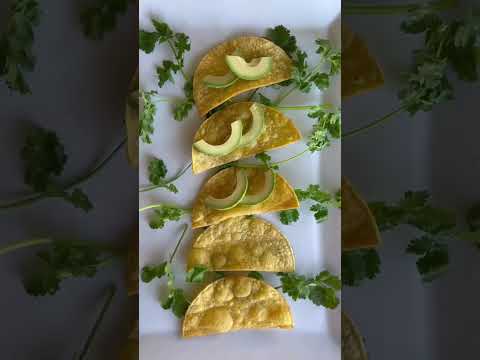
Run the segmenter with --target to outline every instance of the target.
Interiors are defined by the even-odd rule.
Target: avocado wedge
[[[247,63],[242,57],[233,55],[226,55],[226,62],[230,70],[234,74],[239,78],[245,80],[257,80],[263,78],[271,72],[273,65],[273,57],[261,57],[257,64]]]
[[[240,204],[245,205],[255,205],[260,203],[268,199],[272,193],[275,187],[276,180],[276,176],[274,171],[270,169],[265,172],[265,181],[263,186],[261,190],[254,194],[249,194],[247,193],[241,201]]]
[[[238,146],[240,142],[242,135],[243,127],[241,119],[231,123],[231,133],[228,139],[223,144],[217,145],[213,145],[209,144],[205,141],[203,139],[196,142],[193,145],[195,149],[207,155],[216,156],[223,156],[228,154],[235,150]]]
[[[248,178],[245,172],[241,169],[236,169],[236,184],[234,189],[232,193],[228,197],[219,199],[209,196],[205,199],[205,205],[210,208],[218,210],[227,210],[232,208],[238,205],[242,201],[245,196],[248,189]]]
[[[247,133],[243,134],[240,141],[239,146],[244,146],[253,143],[260,135],[263,132],[265,119],[264,110],[261,104],[254,103],[250,108],[250,111],[252,115],[252,122],[250,128]]]

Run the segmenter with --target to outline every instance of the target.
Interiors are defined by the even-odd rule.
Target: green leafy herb
[[[163,262],[158,265],[146,266],[143,267],[141,273],[141,278],[143,282],[148,283],[155,279],[160,279],[164,276],[171,277],[172,275],[171,263],[169,262]]]
[[[144,143],[152,144],[151,137],[154,132],[154,121],[157,109],[153,98],[157,95],[157,91],[150,91],[146,92],[144,91],[140,91],[140,95],[142,102],[143,106],[143,110],[140,115],[139,124],[139,136]]]
[[[148,54],[154,50],[156,43],[160,44],[172,39],[174,37],[174,33],[166,23],[162,22],[152,19],[155,30],[154,32],[148,32],[140,29],[139,36],[139,48]]]
[[[86,8],[82,11],[80,17],[84,34],[89,38],[95,40],[102,39],[106,33],[112,31],[116,27],[117,21],[117,17],[126,13],[129,4],[129,0],[96,0],[96,4]]]
[[[347,286],[358,286],[366,279],[374,279],[380,272],[381,261],[376,249],[361,249],[359,250],[348,251],[342,252],[342,283]]]
[[[313,278],[308,278],[304,276],[293,273],[280,273],[281,287],[282,291],[290,296],[293,300],[304,299],[308,299],[318,306],[323,306],[330,309],[336,308],[339,304],[339,300],[336,293],[341,290],[341,280],[327,271],[324,271]]]
[[[277,27],[267,29],[267,33],[266,34],[268,38],[278,46],[280,47],[290,56],[295,53],[298,49],[296,40],[295,36],[291,35],[291,31],[282,25],[275,26]]]
[[[61,283],[67,279],[85,277],[90,278],[96,275],[100,268],[110,263],[115,257],[112,253],[94,244],[90,244],[82,242],[52,241],[42,243],[49,244],[49,249],[38,252],[37,255],[41,262],[41,267],[36,269],[30,276],[26,277],[24,284],[27,293],[34,296],[54,295],[60,288]],[[26,246],[42,244],[40,243],[28,242]],[[23,247],[17,243],[12,249]]]
[[[279,168],[279,166],[271,162],[271,157],[266,153],[262,153],[255,155],[255,158],[261,161],[265,167],[269,169],[278,170]]]
[[[308,114],[309,117],[317,121],[313,126],[313,130],[307,142],[308,149],[313,153],[314,152],[322,150],[331,145],[331,139],[339,139],[341,136],[341,113],[339,109],[333,111],[327,110],[327,106],[318,106],[310,111]]]
[[[165,163],[160,159],[155,158],[150,161],[148,169],[149,171],[149,179],[150,183],[151,183],[157,187],[165,188],[167,190],[174,193],[179,192],[175,185],[171,184],[170,182],[165,180],[165,177],[167,173],[167,169]]]
[[[448,246],[445,244],[438,241],[430,236],[424,236],[413,240],[408,245],[406,251],[407,253],[417,255],[418,259],[416,263],[418,270],[424,281],[428,282],[433,280],[448,267],[449,259]]]
[[[201,266],[196,266],[191,269],[187,272],[186,278],[186,282],[193,283],[202,283],[205,281],[205,277],[208,272],[208,268],[206,266],[200,265]]]
[[[162,64],[162,66],[158,66],[156,70],[158,79],[158,85],[160,88],[164,86],[166,82],[170,81],[170,82],[174,83],[173,73],[174,74],[176,74],[181,68],[179,65],[169,60],[164,60]]]
[[[328,216],[328,206],[339,208],[341,204],[340,204],[338,192],[336,194],[332,194],[322,191],[318,184],[310,184],[305,190],[299,189],[295,189],[296,194],[300,202],[310,200],[316,202],[309,208],[313,213],[315,218],[318,223],[325,221]],[[287,225],[297,221],[299,217],[299,211],[295,209],[280,212],[280,219],[283,224]]]
[[[190,111],[193,107],[194,103],[193,94],[193,79],[189,79],[189,80],[185,82],[184,89],[185,99],[178,103],[174,107],[174,120],[181,121],[186,118]]]
[[[255,279],[264,281],[264,277],[263,276],[260,272],[256,271],[251,271],[248,273],[248,277],[253,278]]]
[[[187,210],[172,206],[166,205],[159,205],[154,211],[154,215],[150,218],[149,226],[153,229],[162,229],[168,221],[178,221],[187,211]]]
[[[169,292],[166,300],[162,304],[163,309],[167,310],[170,309],[172,310],[173,314],[179,318],[182,318],[185,314],[189,306],[189,301],[187,300],[183,289],[176,288],[172,288]]]
[[[40,16],[39,4],[37,0],[14,0],[10,7],[11,14],[4,33],[0,35],[0,76],[11,90],[16,91],[22,94],[30,94],[31,90],[24,77],[23,71],[33,71],[35,64],[35,58],[33,54],[34,28],[38,24]]]

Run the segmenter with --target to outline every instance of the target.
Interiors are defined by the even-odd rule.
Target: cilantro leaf
[[[258,280],[262,280],[263,282],[264,278],[263,276],[260,272],[256,271],[250,271],[247,276],[251,278],[257,279]]]
[[[11,14],[5,32],[0,35],[0,76],[11,90],[19,92],[21,94],[30,94],[31,90],[24,77],[23,71],[33,71],[35,64],[35,58],[33,54],[34,28],[39,23],[40,13],[39,4],[37,0],[14,0],[10,7]]]
[[[205,281],[205,277],[208,272],[208,268],[206,266],[200,265],[201,266],[196,266],[190,269],[187,273],[186,278],[186,282],[193,283],[202,283]]]
[[[152,281],[154,279],[160,279],[164,276],[168,276],[170,277],[172,273],[171,264],[168,262],[163,262],[158,265],[148,266],[144,266],[142,269],[141,274],[141,278],[143,282],[148,283]]]
[[[97,0],[96,4],[90,7],[85,8],[81,13],[80,18],[85,36],[94,40],[102,39],[106,33],[112,31],[116,25],[118,16],[126,13],[129,4],[129,0]]]
[[[428,282],[433,280],[438,274],[446,269],[449,263],[448,245],[441,243],[429,236],[423,236],[419,238],[412,240],[408,245],[406,252],[409,254],[413,254],[418,256],[417,264],[417,268],[424,281]]]
[[[169,292],[167,299],[162,303],[162,307],[166,310],[171,309],[174,314],[179,318],[183,317],[188,309],[189,303],[186,298],[183,289],[172,288]]]
[[[151,32],[140,30],[139,35],[139,48],[147,54],[151,53],[154,49],[156,44],[158,43],[160,44],[173,38],[174,35],[168,24],[152,19],[152,22],[154,26],[156,31]]]
[[[155,158],[150,161],[148,168],[149,174],[149,179],[150,183],[151,183],[157,187],[162,187],[173,193],[177,193],[178,191],[177,187],[164,179],[167,173],[167,169],[165,163],[160,159]]]
[[[154,210],[154,214],[149,222],[149,226],[153,229],[162,229],[168,221],[177,221],[187,212],[184,210],[176,207],[165,205],[163,205],[159,208]]]
[[[277,27],[267,29],[266,35],[269,39],[282,49],[290,56],[298,49],[296,40],[295,36],[291,35],[291,31],[282,25],[275,26]]]
[[[37,255],[43,266],[23,282],[27,292],[31,295],[36,296],[53,295],[59,290],[62,282],[69,278],[85,277],[89,278],[93,277],[101,266],[106,264],[113,258],[105,255],[97,246],[91,244],[70,242],[54,241],[48,250],[38,252]]]
[[[178,121],[182,121],[188,114],[193,107],[194,103],[193,94],[193,78],[192,78],[185,82],[184,89],[185,99],[175,105],[174,110],[174,119]]]
[[[270,156],[266,153],[260,153],[256,155],[255,156],[256,159],[261,161],[265,167],[269,169],[278,170],[279,168],[279,166],[272,163],[271,160],[271,156]]]
[[[86,194],[80,189],[79,188],[75,188],[71,193],[65,192],[64,196],[63,196],[65,200],[72,204],[74,207],[79,208],[87,212],[93,209],[93,205]]]
[[[339,300],[336,293],[341,290],[341,280],[327,271],[324,271],[313,278],[308,278],[304,276],[293,273],[279,273],[282,291],[290,296],[293,300],[304,299],[308,299],[318,306],[323,306],[332,309],[336,308],[339,304]]]
[[[39,127],[34,127],[29,130],[26,138],[25,143],[21,151],[21,157],[25,165],[24,179],[25,183],[31,187],[34,191],[39,192],[45,191],[50,187],[53,176],[59,176],[63,171],[67,158],[63,146],[55,132]]]
[[[292,209],[288,210],[285,210],[280,212],[280,220],[282,224],[287,225],[288,225],[297,221],[298,221],[299,217],[299,211],[296,209]]]
[[[154,132],[154,121],[157,109],[155,103],[152,98],[157,95],[157,91],[150,91],[146,92],[144,91],[140,91],[140,96],[142,101],[143,109],[140,115],[139,124],[139,136],[144,143],[152,144],[151,137]]]
[[[174,74],[178,72],[181,68],[179,65],[169,60],[165,60],[162,62],[162,66],[158,66],[156,69],[158,80],[158,85],[160,88],[164,86],[166,82],[170,81],[170,82],[174,83],[173,74]]]
[[[366,279],[374,279],[380,272],[381,261],[376,249],[359,249],[361,250],[346,251],[342,253],[342,284],[349,286],[358,286]]]
[[[310,200],[316,203],[310,207],[310,211],[313,212],[315,218],[318,223],[322,222],[326,220],[328,216],[328,207],[340,207],[340,204],[338,200],[338,192],[333,195],[327,192],[321,191],[319,184],[310,184],[305,190],[301,189],[295,189],[295,192],[300,202],[306,201]],[[283,221],[282,218],[282,213],[281,216],[281,223],[287,224],[294,222],[298,220],[298,211],[295,210],[296,214],[292,212],[283,215]]]
[[[333,111],[329,111],[323,106],[314,107],[308,114],[309,118],[316,119],[316,122],[313,126],[312,133],[309,138],[307,144],[307,145],[311,153],[322,150],[331,145],[331,139],[339,139],[341,136],[341,113],[339,109]]]

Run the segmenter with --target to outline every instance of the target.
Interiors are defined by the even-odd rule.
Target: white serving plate
[[[178,359],[242,359],[246,356],[253,360],[272,356],[279,360],[304,357],[311,358],[340,359],[340,307],[333,311],[302,301],[290,301],[296,329],[289,331],[281,330],[247,331],[183,341],[180,336],[181,323],[172,313],[161,308],[158,296],[166,291],[164,281],[154,281],[149,284],[140,283],[140,359],[163,359],[171,355]],[[190,35],[192,48],[186,57],[186,70],[190,75],[203,54],[214,45],[230,37],[243,34],[264,35],[267,28],[282,24],[291,29],[301,47],[309,53],[311,62],[318,61],[314,51],[314,39],[319,37],[328,38],[338,47],[340,46],[340,0],[321,1],[307,0],[268,0],[259,1],[243,0],[231,1],[211,0],[207,2],[192,0],[168,1],[140,0],[139,24],[141,29],[152,30],[151,17],[166,21],[176,31]],[[298,273],[311,275],[325,269],[340,275],[340,211],[334,209],[325,223],[317,224],[304,204],[300,222],[287,226],[280,224],[277,213],[262,216],[276,225],[289,238],[295,253]],[[201,123],[195,110],[181,123],[175,121],[168,105],[159,103],[152,145],[140,145],[139,183],[147,184],[147,164],[152,155],[164,159],[172,175],[190,161],[192,137]],[[334,192],[340,188],[340,144],[336,142],[320,155],[307,156],[282,166],[281,173],[294,187],[304,187],[311,183],[319,183],[326,190]],[[139,219],[140,247],[140,266],[160,262],[167,258],[175,245],[183,223],[191,223],[187,217],[178,222],[170,222],[163,230],[153,230],[148,227],[148,213],[141,213]],[[140,207],[154,202],[169,202],[190,207],[203,183],[213,172],[196,176],[189,171],[176,184],[180,191],[177,195],[160,190],[140,194]],[[140,88],[157,90],[155,66],[171,56],[168,47],[160,45],[149,55],[140,52]],[[340,81],[337,80],[327,93],[313,91],[307,95],[292,94],[282,105],[299,105],[329,102],[340,106]],[[286,158],[304,149],[305,140],[286,148],[269,152],[275,161]],[[287,113],[295,122],[304,135],[308,135],[313,121],[299,111]],[[185,266],[185,258],[192,238],[190,230],[176,257],[175,270],[181,273]],[[183,80],[177,76],[175,85],[168,84],[159,91],[162,96],[182,97]],[[200,289],[186,287],[190,296]],[[275,277],[268,277],[274,286],[279,284]]]

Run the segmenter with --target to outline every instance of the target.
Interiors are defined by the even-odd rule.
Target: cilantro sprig
[[[300,202],[307,201],[312,201],[315,203],[310,207],[310,211],[312,212],[317,223],[323,222],[327,219],[329,211],[329,207],[340,208],[341,204],[340,191],[334,194],[329,193],[321,190],[319,184],[310,184],[305,190],[301,189],[295,189],[296,194]],[[295,209],[280,211],[280,220],[283,224],[288,225],[299,220],[299,211]]]
[[[22,94],[30,94],[32,90],[25,79],[24,71],[33,71],[36,61],[33,53],[34,29],[39,23],[40,15],[39,4],[37,0],[13,0],[10,6],[11,15],[7,21],[7,25],[3,33],[0,33],[0,76],[9,88]]]
[[[192,163],[190,162],[182,169],[172,178],[167,181],[165,178],[167,174],[168,170],[163,160],[158,158],[154,158],[150,160],[148,168],[149,174],[149,180],[152,185],[145,186],[140,188],[139,192],[144,192],[149,191],[160,188],[163,188],[173,193],[177,193],[178,191],[177,187],[172,183],[177,180],[191,167]]]
[[[103,38],[106,33],[112,31],[116,26],[118,16],[126,13],[130,0],[96,0],[96,3],[83,9],[81,13],[80,18],[83,30],[85,36],[93,40],[98,40]]]
[[[78,186],[85,182],[103,169],[118,151],[122,148],[126,141],[126,137],[98,164],[85,174],[63,185],[58,184],[54,179],[61,175],[64,169],[67,159],[63,145],[55,132],[39,127],[32,127],[26,137],[25,143],[21,151],[21,155],[24,165],[24,183],[31,188],[34,193],[19,200],[9,202],[0,204],[0,210],[4,210],[28,205],[47,198],[59,198],[87,212],[94,208],[88,197]]]
[[[170,256],[168,261],[164,261],[158,265],[143,266],[141,273],[141,277],[142,281],[148,283],[155,279],[161,279],[166,276],[168,291],[167,297],[163,301],[161,305],[166,310],[170,309],[176,316],[180,318],[184,316],[187,309],[190,303],[187,299],[183,290],[175,286],[175,275],[172,269],[173,261],[183,239],[184,239],[188,227],[185,223],[183,227],[182,233],[176,245],[174,250]]]
[[[305,275],[299,275],[295,273],[279,273],[281,284],[280,289],[294,300],[303,299],[307,299],[317,306],[323,306],[330,309],[335,309],[339,303],[339,299],[337,294],[341,289],[341,280],[327,271],[323,271],[316,276],[308,279]]]
[[[192,210],[178,207],[177,206],[160,203],[156,204],[149,205],[139,209],[139,212],[147,211],[153,208],[154,212],[149,222],[149,226],[153,229],[163,229],[167,222],[172,221],[180,221],[181,217],[190,212]]]
[[[24,283],[25,290],[29,295],[36,296],[52,295],[56,293],[60,290],[62,282],[68,279],[85,277],[90,278],[96,275],[100,269],[112,263],[121,253],[115,250],[96,244],[87,242],[54,240],[49,238],[39,238],[15,243],[0,248],[0,256],[24,248],[39,246],[49,246],[41,251],[37,252],[37,259],[40,260],[40,266],[33,272],[25,278]]]
[[[440,16],[439,11],[452,7],[457,2],[446,0],[422,4],[412,4],[400,10],[404,11],[408,8],[408,18],[401,23],[401,30],[405,33],[412,35],[423,35],[424,39],[422,48],[415,50],[413,54],[413,63],[410,70],[405,74],[405,84],[398,94],[400,103],[398,107],[389,113],[361,127],[345,133],[341,138],[346,138],[361,133],[390,121],[397,115],[405,111],[412,117],[419,111],[429,112],[437,105],[454,99],[454,90],[451,80],[451,72],[455,73],[460,80],[468,82],[478,81],[478,42],[480,38],[480,16],[471,11],[462,19],[445,19]]]
[[[342,284],[348,286],[360,286],[363,281],[367,279],[374,279],[380,272],[381,259],[375,249],[357,249],[359,250],[346,251],[342,252]]]

